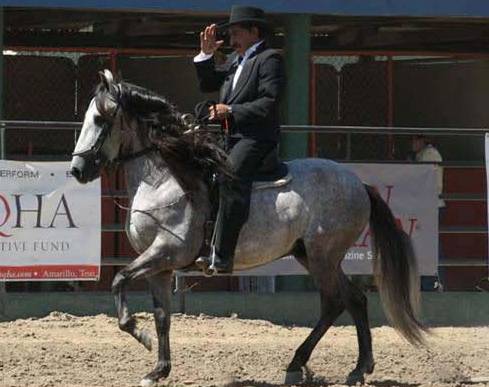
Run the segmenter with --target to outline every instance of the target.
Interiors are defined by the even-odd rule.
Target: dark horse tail
[[[419,307],[419,279],[415,257],[409,236],[397,225],[394,217],[387,204],[373,187],[365,185],[371,204],[370,225],[374,241],[374,273],[382,302],[388,319],[394,328],[399,331],[411,344],[424,344],[423,332],[426,330],[416,317]]]

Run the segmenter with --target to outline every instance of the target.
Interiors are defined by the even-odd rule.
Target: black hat
[[[266,26],[268,25],[265,15],[263,10],[259,8],[247,6],[233,6],[231,10],[230,16],[228,22],[224,23],[218,25],[218,28],[227,28],[233,25],[241,23],[255,23],[259,25]]]

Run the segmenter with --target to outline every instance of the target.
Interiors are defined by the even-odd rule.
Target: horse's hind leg
[[[302,379],[302,369],[306,364],[310,357],[312,352],[320,340],[338,317],[344,310],[345,306],[340,293],[340,284],[337,278],[337,268],[332,266],[328,268],[324,265],[320,271],[313,269],[321,267],[310,260],[305,260],[301,257],[298,257],[299,262],[303,263],[311,273],[315,279],[320,291],[321,309],[320,320],[307,338],[296,351],[293,359],[287,368],[287,372],[285,384],[294,384],[299,383]]]
[[[364,375],[372,373],[374,368],[374,362],[373,358],[371,333],[368,319],[367,302],[367,298],[360,289],[347,278],[343,272],[340,273],[340,283],[341,295],[347,310],[353,318],[356,327],[359,350],[359,354],[356,367],[349,375],[347,379],[347,384],[355,384],[358,382],[364,383]]]
[[[344,309],[344,305],[341,299],[339,292],[335,295],[331,294],[324,294],[322,291],[320,295],[321,301],[321,315],[319,321],[313,330],[303,343],[299,347],[296,351],[293,359],[287,368],[287,373],[285,381],[286,384],[295,384],[301,382],[303,376],[302,369],[306,364],[310,357],[314,349],[320,340]]]
[[[151,386],[158,382],[159,379],[167,377],[171,370],[170,344],[169,339],[171,312],[171,299],[172,293],[171,289],[172,279],[172,272],[162,272],[147,278],[153,298],[154,310],[154,317],[158,341],[158,360],[154,369],[142,379],[140,386]]]

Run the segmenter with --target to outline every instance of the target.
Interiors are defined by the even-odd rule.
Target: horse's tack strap
[[[292,176],[289,172],[287,175],[282,178],[279,179],[274,181],[268,181],[264,182],[258,181],[253,182],[253,190],[256,190],[270,188],[275,188],[284,186],[288,184],[292,180]]]

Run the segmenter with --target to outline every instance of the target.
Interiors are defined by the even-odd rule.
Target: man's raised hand
[[[225,42],[222,40],[216,41],[216,31],[217,27],[215,23],[211,25],[206,27],[200,34],[200,39],[201,51],[206,54],[212,54]]]

